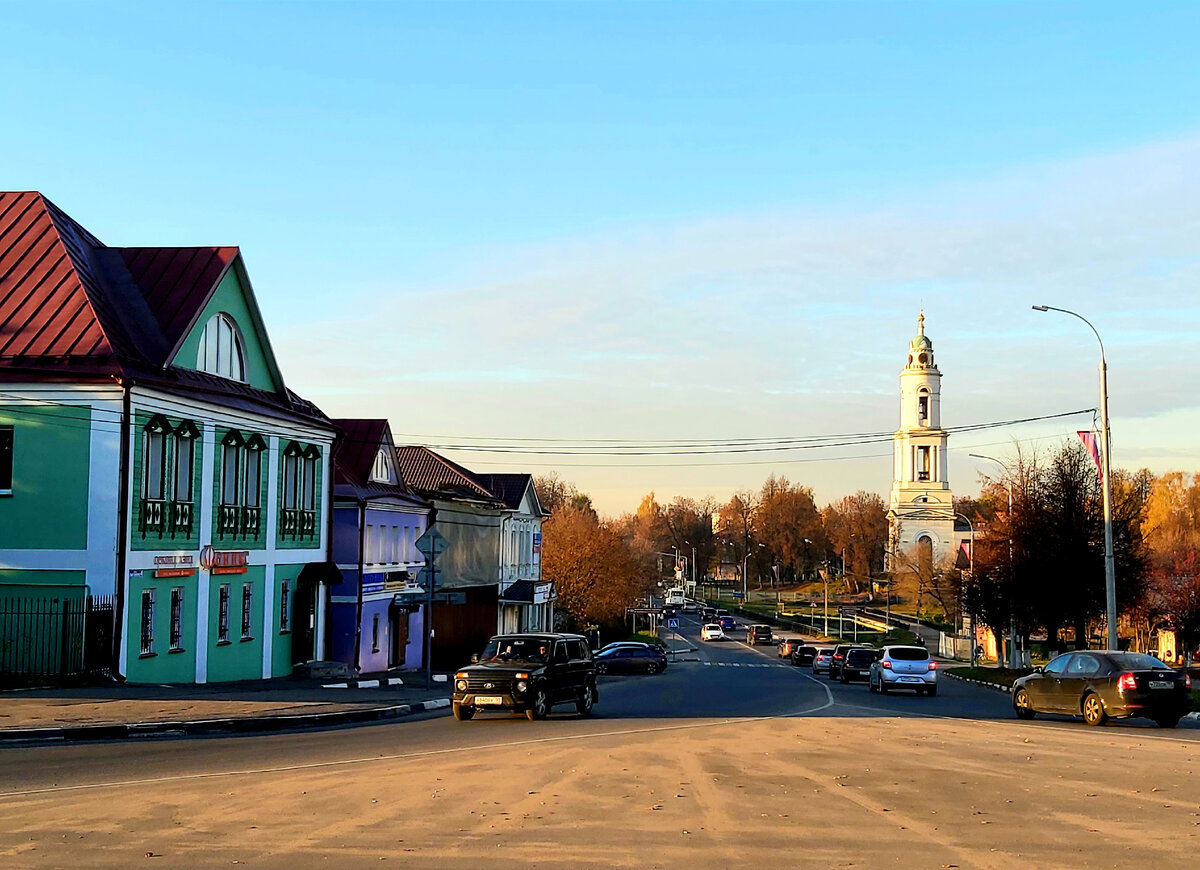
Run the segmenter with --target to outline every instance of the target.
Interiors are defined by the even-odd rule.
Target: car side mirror
[[[480,656],[477,652],[471,655],[470,660],[472,664],[478,663],[480,660]]]
[[[1044,670],[1042,666],[1039,666],[1035,667],[1033,672],[1036,674],[1040,674],[1044,673]]]

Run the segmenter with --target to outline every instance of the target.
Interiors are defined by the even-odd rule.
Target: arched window
[[[376,482],[391,483],[395,483],[387,448],[382,447],[378,450],[371,475],[371,481]]]
[[[218,313],[210,318],[201,337],[197,353],[197,369],[234,380],[245,381],[245,352],[238,327],[231,317],[223,313]]]
[[[919,422],[923,425],[928,425],[930,416],[929,409],[929,391],[924,388],[920,388],[918,395],[918,412]]]

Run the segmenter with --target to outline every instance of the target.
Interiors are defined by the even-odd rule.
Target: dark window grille
[[[140,651],[142,655],[154,655],[155,592],[155,590],[151,588],[143,590],[142,594]]]
[[[231,592],[229,584],[222,584],[219,589],[218,628],[217,632],[218,642],[229,642],[230,608],[230,603]]]
[[[290,631],[290,580],[284,580],[281,585],[280,604],[280,632],[286,632]]]
[[[170,650],[182,650],[183,622],[183,607],[184,591],[182,587],[174,587],[171,592],[170,635]]]
[[[14,463],[14,428],[10,426],[0,426],[0,492],[11,492],[13,479]]]
[[[252,617],[252,583],[244,583],[242,590],[242,604],[241,635],[242,639],[251,639]]]

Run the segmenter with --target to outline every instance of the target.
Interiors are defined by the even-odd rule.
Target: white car
[[[704,641],[725,640],[725,636],[724,632],[720,625],[715,623],[703,625],[700,638]]]
[[[937,692],[937,664],[923,647],[904,645],[884,646],[870,666],[868,678],[869,687],[872,692],[885,694],[896,689],[912,689],[919,695],[935,696]]]

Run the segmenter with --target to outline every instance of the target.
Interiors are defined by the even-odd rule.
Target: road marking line
[[[833,704],[832,696],[825,687],[828,698],[827,702],[819,706],[793,712],[768,716],[730,718],[717,721],[638,728],[621,729],[595,733],[557,736],[479,745],[462,746],[411,753],[402,753],[272,767],[188,774],[130,780],[122,780],[5,792],[0,792],[0,799],[35,795],[116,787],[145,785],[240,776],[280,773],[374,763],[387,760],[407,760],[514,747],[621,736],[657,733],[718,727],[802,716],[823,711]]]

